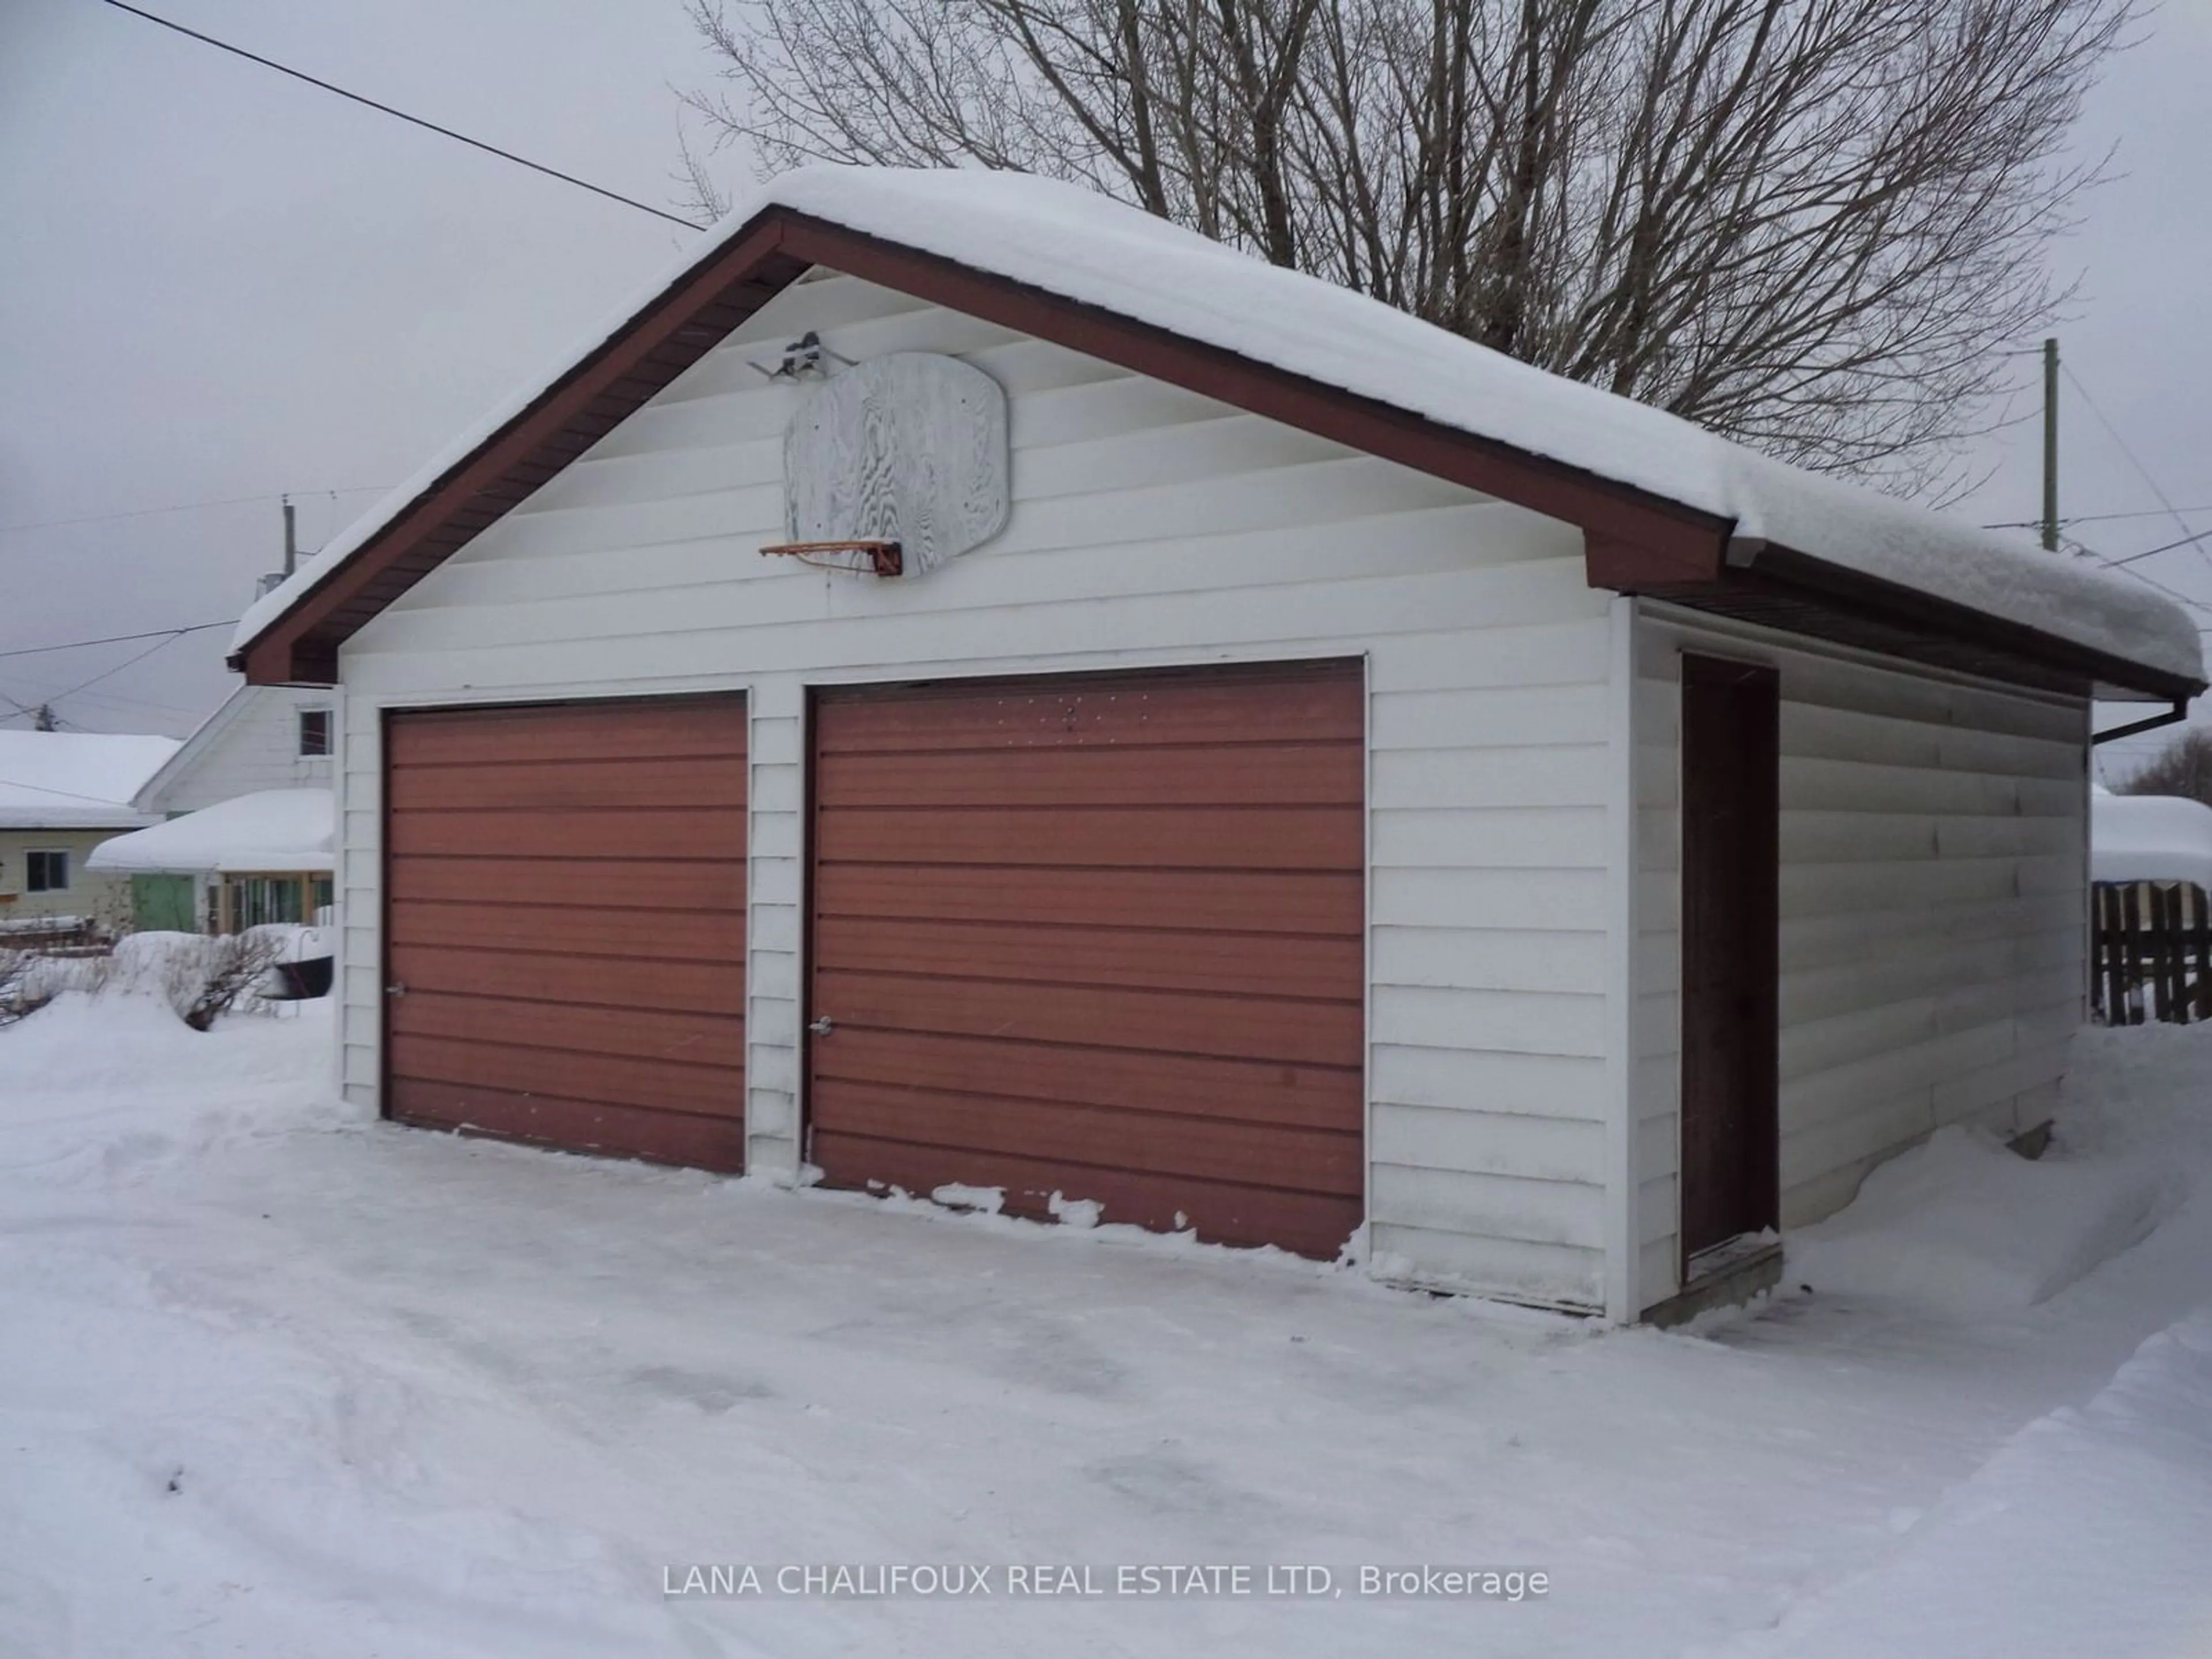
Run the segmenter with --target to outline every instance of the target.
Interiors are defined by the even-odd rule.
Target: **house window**
[[[317,909],[332,903],[332,881],[329,876],[284,874],[255,875],[230,875],[224,879],[219,917],[220,932],[234,933],[253,927],[274,924],[313,924]]]
[[[299,710],[299,734],[298,752],[301,757],[325,757],[331,754],[331,711],[326,708]]]
[[[27,889],[33,893],[65,891],[70,886],[69,853],[59,850],[33,850],[27,854]]]
[[[236,932],[256,926],[300,923],[305,920],[302,914],[303,884],[298,877],[231,877],[227,883],[228,932]]]

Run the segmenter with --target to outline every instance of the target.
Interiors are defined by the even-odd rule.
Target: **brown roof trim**
[[[1669,601],[2027,684],[2085,694],[2096,686],[2163,698],[2194,696],[2203,686],[1783,548],[1731,539],[1732,523],[1657,495],[1059,295],[790,210],[770,206],[691,268],[395,516],[229,659],[253,684],[336,684],[338,647],[359,628],[646,403],[811,266],[826,266],[1063,346],[1581,527],[1590,585]]]
[[[415,500],[230,659],[253,684],[335,684],[337,648],[354,631],[649,399],[811,265],[826,266],[1065,346],[1561,520],[1643,550],[1675,577],[1718,574],[1729,523],[1657,496],[1184,337],[1167,330],[788,210],[771,207],[669,289]]]
[[[1731,522],[1656,495],[1279,368],[1110,311],[804,215],[791,212],[784,216],[786,250],[807,260],[1042,339],[1604,535],[1640,545],[1669,562],[1717,574]]]
[[[762,216],[635,314],[616,334],[550,385],[511,420],[439,477],[228,660],[253,684],[335,684],[337,647],[356,629],[637,410],[803,272],[806,266],[780,252],[781,226],[772,213]]]
[[[1716,581],[1638,584],[1632,590],[1690,609],[1878,652],[1937,667],[2071,696],[2185,701],[2205,690],[2204,683],[2150,668],[1878,577],[1846,569],[1778,544],[1740,538],[1731,545],[1728,567]]]

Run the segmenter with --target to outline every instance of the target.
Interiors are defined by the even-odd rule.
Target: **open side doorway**
[[[1779,706],[1778,673],[1768,666],[1686,653],[1681,692],[1681,1281],[1686,1288],[1729,1270],[1757,1252],[1759,1236],[1779,1225],[1778,1039]]]

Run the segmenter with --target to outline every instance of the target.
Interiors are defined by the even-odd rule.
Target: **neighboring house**
[[[150,822],[148,815],[131,805],[137,789],[179,747],[176,739],[157,736],[0,730],[0,933],[38,919],[70,917],[102,927],[125,927],[131,921],[131,890],[126,880],[87,869],[87,856],[105,840]]]
[[[908,1190],[1331,1256],[1349,1242],[1376,1276],[1632,1319],[1775,1272],[1771,1233],[1836,1210],[1874,1164],[1952,1121],[2023,1127],[2047,1118],[2082,1000],[2091,697],[2184,705],[2205,683],[2191,619],[2142,586],[1753,454],[1663,414],[1517,364],[1342,289],[1250,259],[1075,189],[1015,175],[822,169],[787,176],[530,393],[492,416],[246,617],[233,660],[256,683],[333,688],[340,702],[341,1078],[348,1097],[403,1121],[854,1188]]]
[[[326,788],[268,791],[237,797],[110,840],[92,852],[89,867],[149,883],[167,875],[199,890],[182,929],[228,934],[267,923],[314,924],[319,911],[331,904],[333,818],[331,792]],[[142,913],[140,929],[154,926]]]
[[[269,792],[320,791],[327,805],[335,736],[333,701],[328,692],[245,684],[210,716],[138,793],[134,802],[143,811],[166,819]],[[154,845],[208,854],[213,861],[176,868],[146,865],[143,842],[130,867],[140,927],[226,933],[262,921],[306,921],[329,897],[328,833],[312,838],[322,849],[319,863],[299,864],[313,853],[298,845],[297,833],[283,837],[287,860],[259,869],[240,860],[269,843],[261,815],[234,814],[191,837]],[[210,848],[208,836],[222,825],[242,836],[226,848]],[[296,802],[283,822],[295,828],[300,811]]]

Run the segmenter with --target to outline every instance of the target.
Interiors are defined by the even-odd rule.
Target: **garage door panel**
[[[639,759],[573,759],[433,766],[393,766],[387,799],[398,810],[599,808],[618,802],[625,810],[672,807],[742,807],[746,778],[742,761],[729,757]]]
[[[532,1045],[413,1036],[406,1036],[404,1059],[395,1063],[395,1076],[599,1101],[610,1103],[716,1115],[738,1113],[743,1101],[732,1092],[732,1077],[726,1068]]]
[[[617,970],[596,956],[549,954],[538,955],[431,946],[393,946],[388,957],[392,977],[406,985],[410,1000],[422,993],[444,991],[523,1000],[641,1009],[675,1007],[713,1014],[742,1014],[744,1005],[742,969],[727,963],[629,963]]]
[[[1347,982],[1357,983],[1364,958],[1359,939],[1252,935],[1108,927],[1080,928],[945,921],[921,921],[824,915],[817,921],[813,942],[814,961],[825,970],[859,969],[916,974],[939,973],[953,962],[963,975],[1005,979],[1065,979],[1071,963],[1079,961],[1081,978],[1088,983],[1150,988],[1312,998],[1340,997]]]
[[[552,895],[576,903],[627,909],[743,911],[747,893],[742,863],[694,860],[678,863],[577,859],[520,859],[501,856],[393,858],[390,884],[410,900],[494,903],[543,903]]]
[[[615,962],[633,958],[719,962],[741,966],[744,952],[744,912],[708,910],[648,912],[596,906],[537,903],[481,904],[394,899],[388,907],[389,937],[396,945],[431,945],[587,955]]]
[[[881,1170],[872,1182],[924,1195],[950,1183],[994,1185],[1005,1190],[1004,1212],[1040,1220],[1051,1219],[1050,1194],[1098,1202],[1107,1220],[1164,1232],[1188,1228],[1205,1242],[1249,1246],[1268,1244],[1322,1260],[1334,1259],[1364,1217],[1359,1199],[1279,1191],[1261,1187],[1190,1181],[1169,1183],[1152,1175],[1104,1167],[1003,1158],[994,1160],[992,1182],[978,1183],[973,1152],[820,1133],[816,1159],[823,1165]]]
[[[824,1078],[818,1082],[816,1113],[820,1133],[877,1140],[970,1148],[991,1157],[1109,1168],[1193,1180],[1260,1185],[1358,1199],[1363,1189],[1364,1174],[1360,1137],[1342,1130],[1284,1130],[1260,1138],[1235,1121],[1010,1098],[974,1092],[937,1093],[889,1084],[854,1083]]]
[[[816,853],[823,861],[889,861],[1006,866],[1080,866],[1264,870],[1337,869],[1358,861],[1364,853],[1364,815],[1357,806],[1308,808],[1016,808],[961,810],[852,809],[820,815]]]
[[[939,1091],[1005,1095],[1042,1103],[1124,1108],[1175,1115],[1213,1116],[1254,1125],[1335,1130],[1360,1119],[1363,1077],[1357,1066],[1305,1066],[1184,1056],[1168,1067],[1155,1054],[1019,1042],[996,1037],[974,1037],[850,1029],[815,1047],[815,1085],[834,1081],[913,1085]]]
[[[842,1025],[1247,1059],[1273,1059],[1296,1063],[1326,1063],[1357,1048],[1363,1019],[1359,1005],[945,977],[824,971],[815,975],[816,1011]],[[1079,961],[1063,969],[1063,977],[1081,972]]]
[[[808,1044],[810,1147],[832,1184],[1004,1187],[1032,1214],[1052,1190],[1103,1201],[1108,1219],[1165,1228],[1186,1215],[1205,1237],[1334,1255],[1360,1218],[1364,1183],[1364,832],[1363,684],[1356,665],[836,694],[817,702],[810,1012],[833,1024]]]
[[[719,698],[392,713],[386,721],[385,949],[387,975],[404,990],[386,999],[386,1112],[401,1119],[586,1151],[732,1170],[743,1164],[746,716],[740,699]]]
[[[820,915],[1086,926],[1203,928],[1254,935],[1304,933],[1359,937],[1364,910],[1364,877],[1358,872],[1252,872],[1036,868],[972,869],[941,866],[817,864],[815,874],[816,907]]]
[[[413,991],[392,1011],[391,1029],[398,1036],[517,1043],[552,1049],[579,1048],[601,1054],[729,1068],[743,1066],[745,1024],[736,1016],[514,1000],[471,994],[433,994]]]
[[[825,695],[817,708],[817,748],[823,756],[861,750],[904,755],[945,750],[1076,746],[1122,743],[1221,747],[1249,743],[1364,742],[1364,719],[1356,664],[1316,672],[1303,669],[1290,676],[1231,672],[1212,680],[1133,682],[1071,677],[1066,686],[1041,690],[1034,681],[1019,689],[930,688],[897,696]]]
[[[602,1156],[629,1158],[717,1171],[738,1172],[744,1168],[744,1130],[741,1118],[649,1110],[553,1096],[534,1095],[405,1079],[392,1079],[391,1117],[416,1127],[457,1130]]]
[[[628,702],[400,712],[392,721],[386,753],[393,769],[420,764],[482,765],[516,761],[731,757],[744,758],[747,750],[743,709],[732,700],[693,703]]]
[[[922,755],[825,755],[817,768],[817,799],[821,807],[975,807],[1060,805],[1115,806],[1142,799],[1151,804],[1184,805],[1360,805],[1364,764],[1358,744],[1279,744],[1222,750],[1199,747],[945,751]]]
[[[538,811],[395,811],[389,818],[389,851],[395,856],[444,855],[658,860],[741,860],[744,855],[744,812],[732,808],[631,810],[611,805],[599,808]]]

